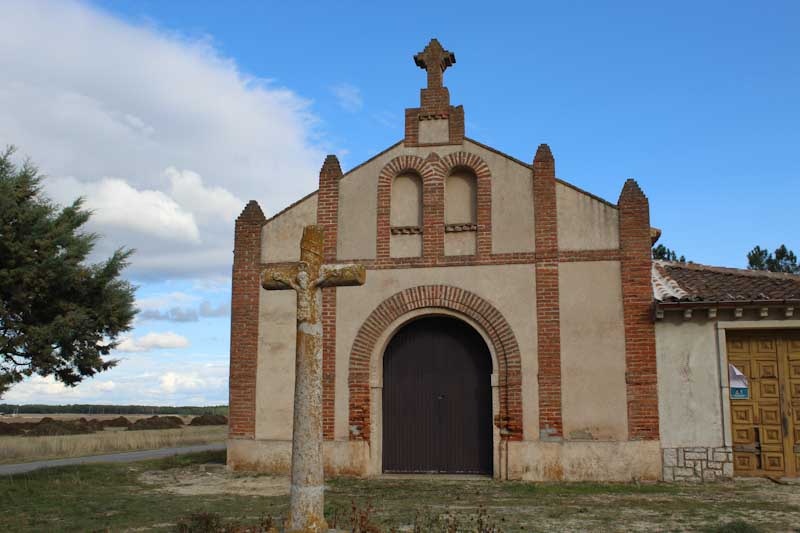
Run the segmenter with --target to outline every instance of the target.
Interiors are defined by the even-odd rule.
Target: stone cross
[[[443,73],[445,69],[451,66],[455,63],[455,55],[451,52],[443,49],[437,39],[432,39],[422,52],[418,53],[414,57],[415,64],[427,71],[427,81],[429,89],[436,88],[441,88],[443,83]]]
[[[366,273],[364,266],[353,264],[322,264],[323,252],[324,230],[322,226],[305,226],[300,246],[300,261],[295,263],[278,263],[265,266],[261,280],[263,288],[270,290],[294,290],[297,294],[297,325],[295,377],[289,531],[318,532],[327,530],[323,509],[324,503],[324,482],[322,449],[323,433],[322,408],[322,352],[323,330],[321,317],[322,299],[322,287],[364,285]]]

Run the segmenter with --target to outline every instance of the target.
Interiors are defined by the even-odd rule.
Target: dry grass
[[[0,464],[9,464],[46,459],[73,457],[138,450],[212,443],[225,441],[227,434],[227,426],[201,426],[167,430],[129,431],[111,428],[93,434],[36,437],[18,436],[0,437]]]

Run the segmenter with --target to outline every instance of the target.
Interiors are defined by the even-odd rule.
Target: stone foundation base
[[[655,481],[659,479],[661,472],[661,446],[658,440],[612,442],[588,441],[565,441],[559,442],[531,441],[511,442],[509,450],[509,479],[532,481],[587,481],[610,482]]]
[[[634,441],[618,442],[584,441],[548,442],[538,441],[510,441],[508,445],[508,458],[504,442],[497,451],[495,479],[505,479],[508,464],[508,479],[532,481],[581,481],[626,482],[636,480],[658,480],[662,470],[660,441]],[[234,470],[286,474],[290,473],[291,455],[291,442],[282,440],[229,439],[227,443],[228,449],[228,467]],[[370,457],[370,445],[364,441],[325,441],[323,445],[325,475],[330,476],[344,476],[367,477],[381,474],[379,458]]]
[[[291,468],[291,441],[276,440],[227,439],[227,464],[230,469],[238,471],[250,471],[289,475]],[[324,441],[323,446],[323,459],[325,476],[347,476],[362,477],[368,475],[368,459],[369,453],[368,444],[363,441]]]
[[[663,459],[663,480],[669,482],[699,482],[714,481],[722,479],[728,479],[733,477],[733,453],[731,447],[687,447],[685,448],[666,448],[662,449]]]

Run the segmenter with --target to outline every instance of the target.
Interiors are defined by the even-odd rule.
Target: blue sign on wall
[[[745,387],[730,387],[730,395],[731,399],[749,399],[749,388]]]
[[[733,365],[729,363],[729,374],[730,396],[731,399],[749,399],[749,384],[746,375]]]

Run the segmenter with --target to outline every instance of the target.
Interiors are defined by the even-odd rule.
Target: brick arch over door
[[[386,164],[379,174],[377,192],[377,258],[389,258],[390,252],[389,248],[390,242],[391,191],[394,178],[403,173],[410,171],[416,173],[422,178],[423,184],[434,175],[434,169],[423,159],[417,156],[403,155],[394,158]]]
[[[459,167],[467,168],[475,174],[477,183],[477,253],[480,256],[492,254],[491,211],[492,202],[491,197],[491,173],[489,167],[482,158],[474,154],[462,151],[446,155],[439,163],[440,171],[444,180],[455,169]]]
[[[494,421],[504,430],[503,439],[522,440],[522,403],[520,351],[514,333],[506,320],[496,308],[484,299],[469,291],[455,287],[443,285],[432,285],[405,289],[388,298],[375,308],[360,328],[354,341],[350,356],[348,381],[349,385],[349,423],[351,440],[369,440],[371,419],[370,386],[371,358],[377,347],[377,342],[395,320],[410,312],[425,308],[441,308],[453,310],[470,318],[483,329],[492,344],[498,362],[499,408],[499,420]]]

